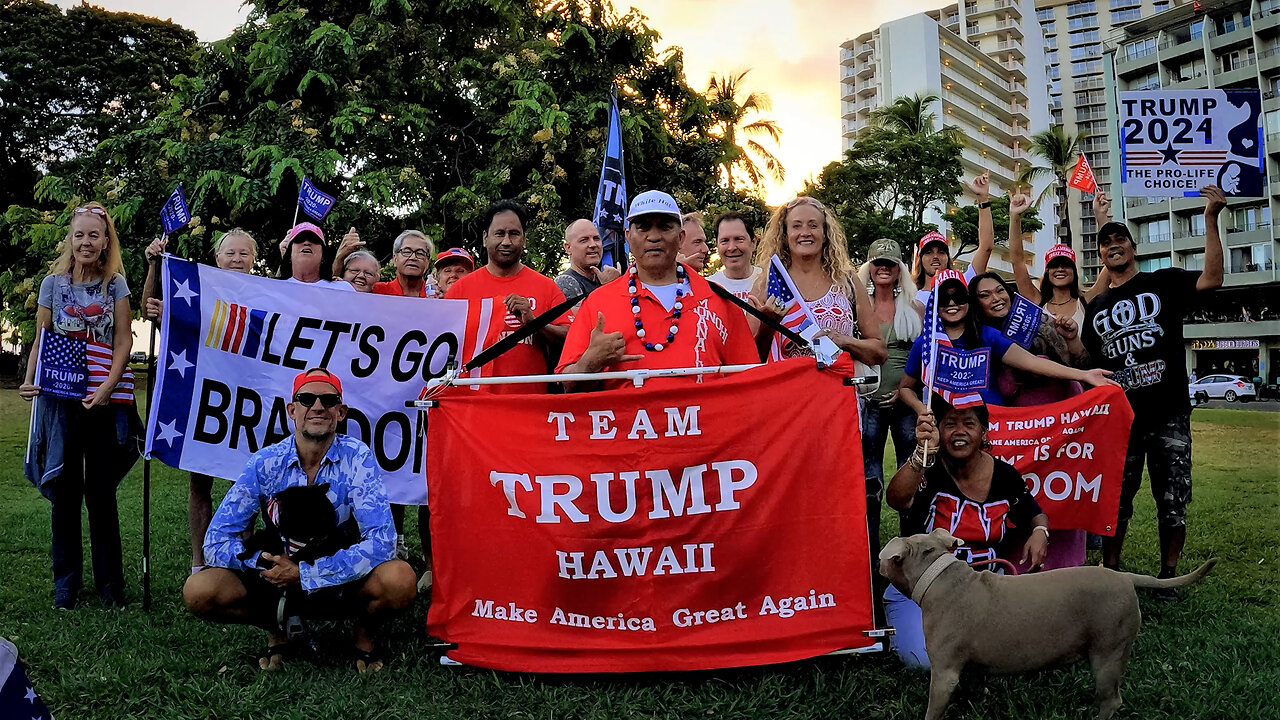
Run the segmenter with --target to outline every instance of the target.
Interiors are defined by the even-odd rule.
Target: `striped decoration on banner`
[[[269,313],[263,310],[255,310],[243,305],[227,302],[220,299],[215,301],[215,306],[204,346],[223,351],[256,358],[259,352],[263,331],[274,319],[275,313]]]
[[[109,344],[87,341],[85,350],[88,373],[88,383],[87,387],[89,395],[95,393],[109,377],[113,358],[113,351]],[[134,379],[131,369],[126,365],[125,370],[121,378],[114,388],[110,398],[111,402],[130,404],[134,404]]]

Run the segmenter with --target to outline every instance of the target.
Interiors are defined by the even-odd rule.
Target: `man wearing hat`
[[[395,534],[387,497],[373,452],[359,440],[336,432],[346,413],[340,378],[322,368],[312,368],[296,375],[286,409],[294,425],[294,435],[254,453],[214,515],[204,542],[206,568],[189,576],[183,591],[186,606],[197,616],[214,622],[255,625],[268,630],[269,644],[259,663],[263,669],[275,669],[292,651],[283,626],[291,617],[319,614],[356,617],[354,642],[359,672],[381,668],[370,632],[377,622],[409,606],[416,596],[415,574],[407,563],[393,559]],[[295,562],[287,550],[279,554],[249,551],[245,544],[259,512],[280,513],[277,495],[288,488],[324,485],[338,525],[354,523],[358,538],[353,544],[311,561]]]
[[[567,298],[577,297],[580,301],[603,284],[619,277],[619,271],[611,266],[601,267],[603,252],[603,245],[598,229],[591,220],[579,219],[569,224],[565,231],[564,248],[570,260],[570,267],[554,279]]]
[[[455,282],[474,270],[474,261],[472,257],[466,250],[459,248],[451,248],[440,252],[437,256],[433,275],[438,296],[442,297]]]
[[[626,237],[634,262],[623,276],[599,288],[584,300],[568,333],[557,373],[590,373],[619,370],[717,366],[760,362],[753,338],[742,312],[712,292],[708,281],[676,260],[684,233],[681,213],[674,199],[667,193],[650,189],[634,197],[627,215]],[[701,382],[701,376],[650,381],[683,384]],[[592,389],[582,383],[565,383],[576,390]],[[609,387],[624,387],[628,381],[611,381]]]
[[[318,226],[309,222],[302,222],[290,229],[285,238],[282,253],[282,262],[278,277],[289,282],[308,284],[319,284],[341,290],[354,291],[353,287],[345,281],[332,279],[332,266],[325,261],[327,247],[323,232]]]

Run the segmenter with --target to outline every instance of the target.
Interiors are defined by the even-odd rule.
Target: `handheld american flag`
[[[96,392],[109,377],[113,356],[112,348],[105,344],[67,336],[52,332],[42,331],[40,341],[40,352],[37,361],[37,384],[44,395],[68,399],[81,400]],[[133,373],[126,366],[124,374],[112,391],[111,402],[133,404]]]
[[[926,305],[925,319],[929,322],[925,329],[930,345],[929,352],[922,356],[922,369],[926,385],[925,401],[926,405],[935,391],[953,407],[964,407],[983,404],[982,396],[977,392],[952,384],[947,373],[937,373],[939,352],[943,352],[948,354],[965,353],[965,351],[955,348],[946,332],[938,312],[937,301],[942,283],[947,280],[956,279],[963,283],[963,276],[953,270],[945,269],[936,273],[934,285],[936,291],[929,295]]]
[[[779,258],[775,254],[771,259],[767,280],[767,296],[780,300],[783,310],[782,325],[795,332],[810,342],[815,354],[821,362],[828,365],[833,363],[841,350],[827,337],[818,338],[815,342],[813,337],[821,329],[808,306],[796,288],[792,279]],[[781,342],[775,341],[771,353],[771,360],[781,360]]]

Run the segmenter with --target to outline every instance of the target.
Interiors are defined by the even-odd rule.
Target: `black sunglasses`
[[[969,304],[969,299],[966,294],[958,293],[950,293],[952,294],[943,295],[939,300],[939,307],[946,307],[953,304],[963,306]]]
[[[331,409],[342,402],[342,398],[340,394],[334,393],[328,393],[320,394],[305,392],[299,392],[294,397],[294,402],[299,403],[307,408],[313,407],[317,399],[319,400],[324,409]]]
[[[896,261],[885,259],[876,259],[871,261],[872,267],[883,268],[893,268],[898,266]]]

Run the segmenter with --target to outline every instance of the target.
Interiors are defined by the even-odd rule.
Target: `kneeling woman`
[[[971,312],[968,288],[962,276],[956,271],[944,269],[938,273],[937,292],[937,315],[953,347],[970,351],[988,348],[991,352],[989,379],[998,378],[1004,366],[1046,377],[1077,381],[1094,386],[1117,384],[1107,378],[1112,373],[1099,369],[1086,371],[1066,366],[1048,359],[1036,356],[1014,343],[998,330],[978,323]],[[923,359],[928,352],[932,334],[928,325],[931,319],[926,317],[926,328],[912,346],[903,378],[900,382],[900,399],[918,415],[928,411],[917,393],[921,383]],[[1005,399],[996,385],[989,381],[987,385],[976,390],[987,404],[1006,405]]]
[[[965,544],[953,552],[965,562],[995,559],[997,546],[1005,542],[1015,527],[1018,535],[1030,534],[1021,551],[1021,561],[1035,568],[1043,564],[1049,541],[1048,518],[1041,510],[1016,469],[987,452],[988,411],[984,405],[955,409],[935,396],[933,403],[934,412],[921,414],[916,425],[917,448],[911,459],[893,477],[885,494],[889,505],[903,514],[904,534],[927,533],[942,527]],[[886,623],[896,629],[890,645],[908,667],[928,669],[920,607],[890,584],[884,595]]]

